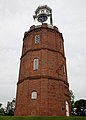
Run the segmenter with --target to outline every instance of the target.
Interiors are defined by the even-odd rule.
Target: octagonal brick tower
[[[24,34],[23,43],[22,54],[20,62],[19,79],[17,85],[16,103],[15,112],[15,116],[69,116],[70,114],[70,107],[69,88],[68,80],[67,76],[66,59],[64,51],[64,40],[62,35],[63,34],[59,32],[57,27],[52,25],[52,11],[49,7],[45,5],[46,6],[41,6],[37,8],[36,13],[34,17],[35,18],[40,22],[42,22],[42,24],[37,26],[34,25],[30,27],[30,30]],[[50,17],[50,24],[47,23],[48,17]]]

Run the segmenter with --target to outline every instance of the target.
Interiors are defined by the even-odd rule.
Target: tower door
[[[66,116],[69,116],[69,105],[68,101],[65,102],[66,106]]]

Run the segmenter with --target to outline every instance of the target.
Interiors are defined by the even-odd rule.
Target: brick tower
[[[36,25],[31,26],[29,31],[24,33],[23,43],[22,54],[20,63],[19,78],[17,85],[16,105],[15,110],[15,116],[69,116],[70,112],[70,107],[69,102],[70,104],[69,91],[69,86],[67,76],[66,60],[64,50],[64,40],[62,35],[63,34],[59,32],[57,27],[53,26],[52,19],[52,10],[46,5],[37,8],[33,17],[39,22],[43,23],[40,25],[34,26]]]

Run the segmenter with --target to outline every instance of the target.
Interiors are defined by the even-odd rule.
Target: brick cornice
[[[60,53],[64,58],[66,60],[65,56],[58,50],[49,48],[47,47],[41,47],[39,48],[32,48],[28,50],[22,55],[20,59],[21,59],[29,52],[33,51],[46,50],[56,52]]]
[[[17,84],[19,84],[26,80],[36,80],[44,78],[54,80],[64,82],[64,84],[68,85],[69,87],[69,83],[66,81],[62,79],[57,78],[59,77],[54,77],[46,75],[41,75],[37,76],[30,76],[26,77],[23,79],[19,80]]]
[[[23,40],[29,35],[29,33],[33,32],[34,31],[44,29],[51,30],[53,33],[53,31],[58,33],[61,34],[56,26],[49,27],[48,24],[44,23],[44,24],[36,26],[34,25],[30,27],[30,30],[26,31],[28,32],[25,32]],[[62,37],[62,36],[61,35],[61,37]]]

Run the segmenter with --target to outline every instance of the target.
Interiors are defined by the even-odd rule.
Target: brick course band
[[[55,80],[65,82],[63,83],[69,86],[68,82],[66,82],[66,81],[62,79],[57,79],[59,78],[48,76],[42,75],[40,76],[30,76],[25,78],[18,81],[17,84],[19,84],[26,80],[36,80],[37,79],[38,80],[42,78],[47,78],[53,80]]]

